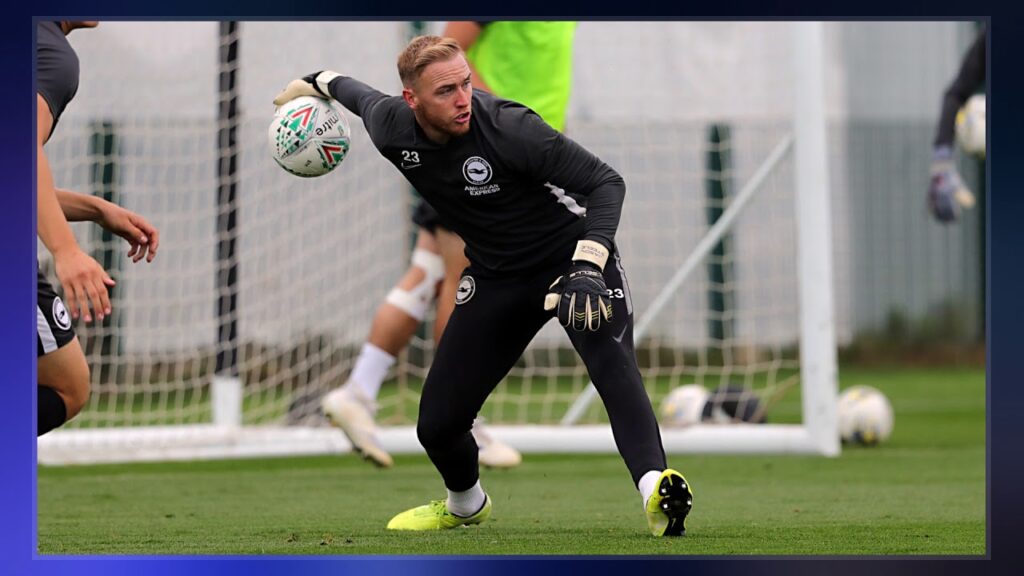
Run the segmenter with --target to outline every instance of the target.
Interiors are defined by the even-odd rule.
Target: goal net
[[[71,38],[83,64],[80,90],[46,148],[58,187],[105,196],[148,217],[162,232],[159,256],[152,264],[131,264],[122,245],[90,224],[73,225],[80,242],[118,279],[112,294],[114,314],[100,325],[76,324],[92,370],[92,396],[79,417],[38,441],[39,462],[54,463],[345,452],[349,443],[316,412],[318,396],[345,381],[380,302],[408,266],[414,230],[409,218],[414,199],[408,184],[373,148],[359,120],[352,116],[352,150],[336,174],[301,180],[278,168],[265,141],[274,95],[294,76],[334,68],[392,94],[400,90],[394,60],[413,29],[408,22],[242,22],[233,27],[211,22],[105,22],[100,29]],[[758,400],[757,423],[734,421],[727,410],[700,424],[679,429],[662,420],[666,451],[839,453],[833,415],[836,381],[832,256],[833,227],[827,153],[825,46],[820,23],[633,23],[585,22],[577,30],[574,88],[567,133],[624,175],[628,192],[617,239],[629,279],[639,364],[656,411],[673,388],[696,383],[711,392],[728,386]],[[494,433],[524,451],[615,451],[605,413],[563,331],[553,321],[542,330],[481,411]],[[395,452],[419,452],[413,427],[422,383],[432,361],[431,317],[399,358],[382,390],[378,415],[384,446]],[[237,116],[226,118],[221,81],[234,77]],[[53,278],[48,255],[40,246],[40,265]]]

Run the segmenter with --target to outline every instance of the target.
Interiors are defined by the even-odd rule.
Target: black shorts
[[[476,449],[470,430],[475,417],[495,387],[510,371],[539,330],[556,315],[543,307],[550,284],[570,267],[573,245],[560,250],[562,260],[532,271],[516,275],[483,274],[471,266],[464,271],[457,288],[455,308],[436,349],[434,359],[421,392],[417,434],[451,490],[466,490],[478,480],[476,457],[464,458],[464,443]],[[605,405],[616,443],[636,483],[649,470],[663,470],[666,465],[657,422],[639,371],[633,341],[633,307],[624,269],[617,251],[613,250],[603,273],[613,314],[597,331],[583,332],[566,329],[569,340],[580,356]]]
[[[413,223],[422,228],[434,233],[438,227],[449,229],[442,221],[440,216],[432,206],[424,200],[420,200],[414,210],[412,217]]]
[[[40,271],[38,275],[37,298],[37,358],[55,351],[71,342],[75,336],[70,314],[50,283]]]

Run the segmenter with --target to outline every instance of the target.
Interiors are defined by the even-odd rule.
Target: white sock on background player
[[[376,400],[383,382],[386,378],[389,369],[394,365],[396,358],[380,348],[368,342],[362,346],[361,350],[349,379],[349,384],[356,387],[370,400]]]

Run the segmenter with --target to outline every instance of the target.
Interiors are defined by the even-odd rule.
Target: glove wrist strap
[[[949,145],[939,145],[934,148],[932,158],[933,161],[952,161],[953,157],[953,148]]]
[[[580,240],[577,244],[572,260],[575,261],[585,261],[593,264],[603,271],[609,255],[608,249],[598,242],[590,240]]]
[[[327,98],[333,98],[329,90],[330,82],[342,75],[332,71],[324,71],[316,76],[315,83],[318,90]]]

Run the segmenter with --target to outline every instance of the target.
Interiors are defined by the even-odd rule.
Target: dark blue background
[[[0,266],[8,280],[0,286],[0,299],[12,313],[0,326],[6,407],[0,420],[3,472],[0,476],[0,508],[3,520],[0,536],[0,574],[112,575],[117,574],[246,574],[416,574],[420,576],[459,573],[498,574],[583,572],[593,574],[658,570],[682,574],[888,574],[901,573],[944,574],[1019,573],[1021,544],[1017,537],[1024,525],[1024,499],[1020,487],[1024,432],[1024,337],[1021,332],[1024,220],[1021,173],[1024,163],[1024,118],[1020,112],[1024,99],[1024,19],[1010,2],[992,2],[788,1],[626,3],[594,2],[555,5],[549,2],[519,2],[514,5],[475,3],[432,5],[406,2],[307,2],[294,6],[261,0],[233,3],[222,0],[189,0],[170,3],[64,1],[19,3],[8,7],[0,57],[3,73],[0,110],[7,110],[0,165],[5,180],[3,209],[0,213]],[[34,297],[35,263],[32,87],[31,78],[33,16],[61,19],[430,19],[514,17],[512,12],[536,17],[627,20],[688,19],[815,19],[926,20],[992,18],[988,104],[989,116],[989,282],[988,326],[990,559],[724,558],[388,558],[295,558],[35,557],[33,400],[35,391]]]

